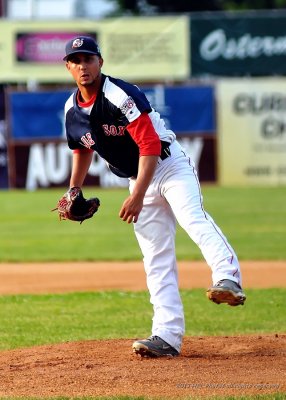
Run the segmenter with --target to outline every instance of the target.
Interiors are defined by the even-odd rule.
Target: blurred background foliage
[[[114,15],[130,14],[135,15],[166,14],[170,13],[171,14],[189,12],[214,11],[249,10],[269,10],[286,8],[286,0],[202,0],[198,1],[182,0],[108,0],[109,2],[113,2],[117,7],[113,14]]]

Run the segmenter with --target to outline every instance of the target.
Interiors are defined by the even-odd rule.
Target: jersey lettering
[[[95,143],[92,138],[90,133],[86,133],[85,135],[81,137],[81,144],[85,147],[89,149],[95,144]]]
[[[121,126],[115,127],[117,126],[113,125],[108,126],[107,124],[103,124],[102,127],[106,136],[124,136],[124,134],[125,126]]]

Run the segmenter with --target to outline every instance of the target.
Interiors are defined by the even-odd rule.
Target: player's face
[[[69,58],[66,64],[66,66],[69,71],[78,85],[83,86],[88,86],[92,85],[99,79],[103,62],[102,58],[95,55],[90,54],[86,53],[77,53]]]

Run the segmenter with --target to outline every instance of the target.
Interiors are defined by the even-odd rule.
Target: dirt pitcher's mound
[[[175,358],[147,359],[134,355],[131,350],[132,340],[113,340],[76,342],[0,352],[0,395],[11,396],[32,396],[38,398],[46,396],[98,396],[119,395],[184,398],[189,395],[197,396],[226,395],[262,394],[286,391],[286,335],[274,335],[222,337],[201,337],[185,338],[181,356]]]
[[[113,396],[124,395],[169,398],[184,398],[190,395],[195,396],[260,394],[279,392],[286,393],[286,335],[278,334],[257,336],[215,337],[201,337],[185,338],[181,355],[176,358],[152,359],[142,359],[131,352],[132,340],[118,340],[88,341],[41,346],[0,352],[0,396],[25,396],[37,398],[63,396]],[[21,264],[0,265],[0,294],[39,293],[59,293],[77,291],[115,289],[134,290],[146,290],[145,276],[142,263],[115,263]],[[242,262],[244,287],[286,287],[286,274],[285,261],[277,262]],[[204,262],[179,262],[180,288],[207,287],[210,283],[210,271]]]

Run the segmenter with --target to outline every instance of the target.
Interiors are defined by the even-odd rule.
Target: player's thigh
[[[206,213],[203,207],[203,200],[199,181],[194,167],[191,165],[178,170],[172,177],[172,178],[165,182],[164,187],[163,194],[166,200],[169,204],[178,222],[185,230],[189,230],[190,226],[200,220],[205,220],[206,216]]]
[[[147,196],[144,200],[143,208],[139,216],[138,220],[134,225],[134,230],[141,247],[152,249],[152,251],[161,251],[164,247],[169,246],[173,247],[175,238],[176,226],[176,219],[170,206],[166,200],[161,195],[151,199]]]

